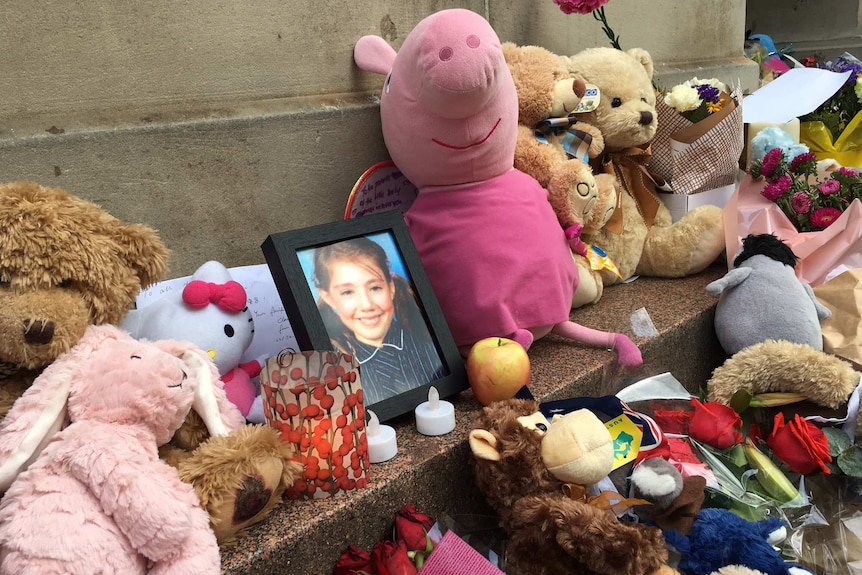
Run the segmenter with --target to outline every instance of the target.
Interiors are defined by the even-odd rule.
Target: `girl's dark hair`
[[[425,322],[410,284],[405,278],[391,272],[390,262],[384,249],[377,243],[365,237],[360,237],[320,247],[315,250],[313,260],[313,281],[318,290],[329,291],[331,277],[330,270],[333,262],[342,260],[362,263],[379,269],[384,278],[390,279],[395,285],[394,313],[405,329],[425,328]],[[353,334],[346,327],[331,307],[320,298],[318,302],[318,309],[328,334],[343,352],[354,354],[351,343]]]

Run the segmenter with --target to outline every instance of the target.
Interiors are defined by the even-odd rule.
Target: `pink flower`
[[[774,182],[766,185],[761,193],[762,196],[771,201],[775,201],[790,189],[792,181],[789,175],[783,175]]]
[[[854,177],[858,176],[858,172],[855,170],[851,168],[845,167],[839,167],[838,172],[850,177]]]
[[[799,167],[808,162],[814,162],[816,159],[816,155],[811,151],[799,154],[792,159],[790,165],[791,171],[796,172]]]
[[[571,14],[575,13],[580,14],[588,14],[607,3],[610,0],[554,0],[554,3],[558,5],[564,14]]]
[[[814,210],[810,216],[810,220],[813,228],[821,230],[826,228],[841,216],[841,212],[839,209],[830,207],[825,207]]]
[[[792,208],[799,214],[806,214],[810,211],[811,205],[811,201],[807,193],[800,191],[793,194],[791,201]]]
[[[835,193],[839,191],[840,187],[840,182],[834,179],[828,179],[820,184],[818,188],[822,194],[827,195]]]
[[[765,154],[765,155],[761,163],[761,167],[760,171],[761,175],[768,178],[773,175],[774,172],[779,163],[783,158],[783,151],[779,148],[774,148]]]

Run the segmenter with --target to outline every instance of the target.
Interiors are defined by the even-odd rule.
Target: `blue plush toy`
[[[789,133],[775,126],[770,126],[757,133],[752,139],[749,145],[751,161],[762,160],[766,153],[772,149],[779,148],[783,151],[785,159],[789,162],[798,155],[811,151],[805,144],[797,143]]]
[[[674,530],[664,532],[667,544],[682,556],[677,568],[680,572],[692,575],[708,575],[730,565],[747,567],[768,575],[782,575],[806,573],[804,569],[797,569],[784,561],[772,545],[781,541],[786,537],[786,530],[781,520],[774,517],[756,522],[746,520],[725,509],[704,508],[697,515],[692,528],[687,535],[681,535]]]

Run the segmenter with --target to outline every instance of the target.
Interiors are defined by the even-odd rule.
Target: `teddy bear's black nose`
[[[24,340],[29,344],[45,344],[50,343],[53,338],[54,332],[54,323],[50,321],[32,320],[24,322]]]
[[[639,123],[645,126],[651,124],[653,120],[653,113],[646,111],[642,111],[640,114],[640,118]]]

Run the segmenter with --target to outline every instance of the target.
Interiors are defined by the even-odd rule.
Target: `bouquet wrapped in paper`
[[[730,93],[726,85],[716,79],[702,80],[694,78],[671,89],[657,98],[658,129],[652,144],[653,155],[650,164],[650,170],[665,179],[675,194],[695,194],[735,184],[739,170],[739,161],[744,145],[743,119],[739,88]]]
[[[813,111],[800,117],[800,141],[808,146],[816,155],[818,159],[833,159],[845,166],[862,167],[862,78],[862,62],[852,55],[845,52],[842,56],[823,65],[822,68],[839,73],[849,73],[846,82],[836,93]]]
[[[742,238],[750,234],[772,233],[785,242],[799,259],[795,269],[797,277],[813,286],[818,286],[846,269],[862,268],[862,175],[855,169],[844,167],[819,172],[815,154],[809,150],[788,159],[781,148],[773,148],[761,159],[754,161],[748,175],[744,177],[728,201],[724,211],[725,223],[726,249],[729,268],[742,243]]]

